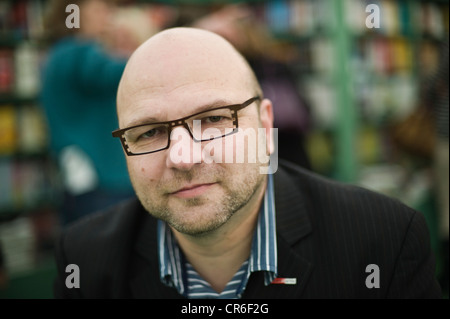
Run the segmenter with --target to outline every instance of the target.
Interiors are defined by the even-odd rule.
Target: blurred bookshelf
[[[0,287],[0,298],[32,298],[48,297],[50,290],[41,289],[44,285],[39,284],[43,274],[50,274],[54,268],[52,261],[54,235],[58,227],[55,205],[58,200],[56,187],[58,178],[56,168],[49,154],[48,145],[48,135],[45,118],[39,104],[40,81],[42,64],[45,58],[45,47],[42,43],[43,33],[43,14],[46,0],[26,0],[14,1],[0,1],[0,181],[0,242],[8,283],[6,287]]]
[[[395,198],[424,213],[431,231],[432,246],[438,257],[438,273],[442,272],[440,260],[440,244],[438,234],[437,207],[431,170],[431,161],[399,150],[392,137],[392,128],[419,107],[421,85],[438,69],[440,45],[449,35],[449,1],[389,0],[372,1],[354,0],[302,0],[294,1],[272,0],[255,6],[263,6],[261,17],[275,36],[285,41],[295,42],[302,56],[290,66],[298,72],[298,90],[309,100],[313,125],[308,135],[307,150],[315,171],[341,181],[357,184]],[[367,28],[366,19],[370,13],[365,11],[368,4],[376,4],[380,10],[380,28]]]

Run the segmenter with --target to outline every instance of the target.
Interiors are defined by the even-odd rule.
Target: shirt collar
[[[258,222],[253,239],[251,253],[249,261],[249,272],[260,271],[265,271],[265,284],[268,285],[276,278],[277,272],[277,251],[276,230],[273,179],[273,175],[268,175],[268,181],[266,191],[258,218]]]
[[[249,261],[248,275],[241,289],[244,290],[248,279],[251,273],[257,271],[261,271],[265,272],[265,285],[269,284],[277,277],[277,249],[276,234],[275,211],[275,202],[273,184],[273,176],[269,174],[265,194],[258,218],[257,226],[254,233]],[[159,220],[157,237],[158,243],[158,252],[160,271],[160,278],[162,282],[168,286],[176,288],[181,295],[186,295],[186,277],[184,273],[184,257],[170,229],[165,222]]]
[[[175,287],[180,294],[184,296],[185,290],[185,282],[183,274],[183,268],[184,261],[183,255],[170,229],[165,222],[158,220],[158,251],[160,271],[160,280],[168,286]]]

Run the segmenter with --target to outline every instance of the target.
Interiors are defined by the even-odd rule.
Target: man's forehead
[[[189,28],[176,28],[164,31],[154,36],[148,40],[137,49],[129,59],[122,78],[123,82],[132,82],[137,80],[143,82],[154,81],[156,86],[159,80],[163,85],[165,80],[172,81],[178,79],[183,80],[187,77],[200,73],[202,70],[207,74],[213,75],[218,73],[224,76],[223,72],[241,69],[247,67],[241,56],[230,43],[218,35],[204,30]]]
[[[204,102],[186,102],[176,106],[168,104],[143,106],[140,108],[135,108],[133,112],[130,110],[123,120],[122,126],[126,127],[130,127],[139,125],[178,120],[179,119],[188,117],[192,115],[219,107],[231,105],[236,103],[236,101],[230,98],[230,99],[218,97],[209,100],[205,99]]]
[[[142,107],[150,104],[149,100],[157,100],[163,103],[180,104],[169,101],[181,99],[188,108],[211,102],[213,98],[229,99],[233,92],[247,90],[252,87],[251,80],[246,71],[248,67],[237,51],[225,40],[217,35],[201,30],[179,28],[150,39],[134,53],[127,65],[119,87],[117,102],[119,118],[123,112],[122,108],[129,108],[135,106]],[[196,101],[198,95],[202,97],[200,101]],[[248,92],[249,96],[254,92]]]
[[[231,48],[233,47],[229,42],[219,35],[215,33],[201,29],[180,27],[178,28],[167,29],[160,32],[150,38],[137,49],[136,52],[149,52],[155,49],[163,50],[166,48],[170,50],[171,48],[187,46],[194,49],[198,47],[204,50],[208,50],[217,46],[227,46]]]
[[[174,28],[159,33],[148,40],[138,48],[130,58],[124,73],[138,73],[148,67],[155,68],[157,71],[159,66],[165,67],[161,71],[165,70],[170,71],[170,67],[178,64],[177,62],[185,63],[208,64],[212,67],[214,66],[213,62],[220,64],[240,59],[239,55],[232,45],[223,38],[218,35],[211,32],[198,29],[188,28]]]

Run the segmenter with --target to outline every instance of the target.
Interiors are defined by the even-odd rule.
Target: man
[[[441,291],[434,277],[434,265],[425,221],[422,215],[396,201],[353,186],[342,185],[317,176],[291,164],[283,163],[274,176],[260,173],[266,164],[262,161],[251,161],[250,154],[258,148],[247,134],[243,144],[232,144],[245,133],[258,130],[257,142],[269,140],[264,151],[271,153],[272,104],[264,98],[251,69],[239,53],[224,39],[208,31],[186,28],[173,28],[157,34],[137,49],[128,62],[118,89],[117,106],[120,129],[112,134],[120,139],[124,147],[130,177],[139,200],[127,202],[74,225],[61,236],[56,253],[59,272],[55,285],[56,296],[67,298],[406,298],[440,298]],[[71,263],[79,267],[79,284],[74,288],[66,268]],[[237,160],[240,147],[244,147],[244,161]]]

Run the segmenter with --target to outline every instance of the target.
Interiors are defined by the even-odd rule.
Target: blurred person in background
[[[162,29],[171,25],[177,16],[177,11],[175,7],[171,7],[159,4],[146,4],[144,5],[137,5],[119,6],[115,9],[115,13],[113,17],[113,31],[108,39],[111,52],[123,57],[128,58],[132,52],[136,49],[137,45],[144,42],[153,35]]]
[[[195,21],[192,26],[210,31],[221,35],[231,43],[245,56],[255,73],[267,98],[274,102],[274,127],[278,128],[278,154],[280,158],[288,160],[307,169],[312,169],[304,145],[304,137],[309,127],[309,107],[304,99],[299,93],[296,76],[290,69],[289,65],[297,56],[296,49],[291,45],[285,45],[274,39],[264,25],[257,20],[252,11],[242,4],[227,5]]]
[[[116,91],[128,57],[139,44],[154,31],[148,23],[144,25],[142,16],[135,20],[142,22],[140,34],[136,32],[137,28],[123,21],[134,21],[130,17],[139,13],[118,11],[112,1],[98,0],[65,1],[57,0],[49,2],[46,27],[51,45],[44,69],[41,102],[46,114],[51,138],[51,149],[60,167],[65,190],[65,194],[61,210],[61,222],[65,225],[100,208],[113,204],[130,196],[132,191],[121,148],[110,139],[110,131],[117,127],[115,108]],[[68,4],[76,4],[79,9],[79,28],[67,28],[66,21],[71,12],[65,12]]]

